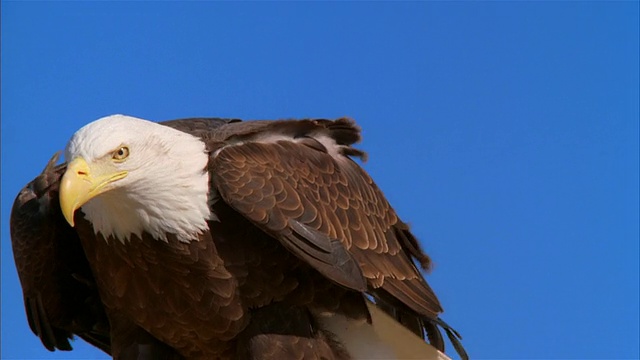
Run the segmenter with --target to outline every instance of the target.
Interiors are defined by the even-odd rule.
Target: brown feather
[[[224,147],[212,161],[213,182],[224,200],[249,219],[282,242],[287,248],[319,271],[338,283],[356,290],[363,290],[352,281],[361,281],[353,268],[354,258],[367,279],[384,279],[381,284],[391,293],[409,302],[412,309],[426,316],[434,316],[442,311],[439,302],[409,258],[419,256],[422,263],[426,259],[413,240],[402,233],[406,225],[400,222],[384,197],[368,175],[357,164],[345,157],[335,158],[325,151],[291,141],[279,141],[271,143],[256,143],[246,136],[242,144]],[[344,129],[349,123],[343,120],[338,127],[343,133],[336,143],[357,140],[354,135],[347,136]],[[269,190],[256,195],[268,183],[274,184],[267,188],[282,188],[285,195],[280,197]],[[323,133],[305,124],[302,130],[312,133]],[[332,191],[335,195],[318,202],[327,191]],[[351,255],[336,253],[340,249],[349,251]],[[292,132],[292,123],[288,123],[285,132]],[[339,233],[344,237],[333,238],[329,236]],[[250,196],[242,190],[252,188]],[[327,257],[329,248],[333,256]],[[262,166],[270,162],[270,167]],[[335,209],[345,209],[343,213]],[[377,280],[372,285],[380,285]]]
[[[305,307],[293,306],[281,303],[277,303],[252,311],[252,322],[239,337],[237,345],[237,359],[266,360],[294,359],[305,360],[350,360],[348,353],[326,332],[319,328],[313,317]]]
[[[379,287],[402,304],[402,322],[409,324],[415,332],[425,331],[438,347],[443,349],[441,333],[428,320],[435,320],[442,310],[437,297],[415,265],[417,263],[426,270],[430,270],[431,262],[405,223],[400,220],[372,179],[349,156],[364,157],[364,153],[349,146],[360,140],[359,129],[349,118],[334,121],[324,120],[267,123],[263,122],[226,124],[217,140],[208,145],[214,156],[210,166],[213,186],[225,202],[275,238],[301,259],[335,282],[354,290],[361,290],[348,280],[360,281],[356,273],[341,266],[344,256],[327,257],[328,249],[335,253],[335,243],[349,252],[373,291]],[[334,140],[338,149],[336,155],[318,137],[327,136]],[[246,186],[252,188],[249,196],[244,190]],[[222,135],[235,133],[226,140]],[[288,135],[290,140],[282,139]]]
[[[65,169],[64,165],[56,166],[58,153],[49,162],[41,174],[21,190],[13,205],[10,221],[11,239],[16,266],[23,290],[26,313],[31,330],[37,335],[48,350],[72,350],[69,341],[75,333],[106,353],[110,353],[109,325],[102,307],[93,305],[98,297],[96,288],[92,286],[93,276],[83,252],[77,235],[64,219],[60,211],[57,198],[59,179]],[[78,276],[87,279],[86,283],[77,280]]]

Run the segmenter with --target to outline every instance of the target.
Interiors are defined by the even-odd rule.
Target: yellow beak
[[[102,167],[95,168],[95,175],[85,160],[81,157],[77,157],[68,164],[67,169],[61,180],[59,194],[59,199],[62,212],[69,225],[74,226],[74,214],[77,209],[93,198],[109,190],[108,185],[113,182],[123,178],[128,175],[126,171],[110,171],[114,168],[108,167],[111,168],[102,175]]]

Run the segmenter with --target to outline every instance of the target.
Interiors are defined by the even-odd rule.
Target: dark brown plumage
[[[47,165],[41,174],[21,190],[14,203],[11,216],[10,227],[14,257],[23,290],[26,313],[31,330],[40,337],[46,349],[72,350],[69,341],[74,334],[110,354],[110,329],[89,265],[82,249],[78,235],[64,220],[57,199],[59,180],[65,169],[65,165],[55,166],[58,158],[57,153]]]
[[[387,311],[421,337],[425,335],[442,351],[445,347],[437,326],[442,326],[462,357],[467,358],[455,332],[437,317],[443,309],[414,262],[429,270],[430,262],[406,224],[400,220],[372,179],[350,157],[364,157],[364,153],[350,146],[360,140],[359,129],[352,120],[248,121],[196,118],[170,121],[162,124],[198,137],[206,144],[209,155],[210,206],[215,219],[208,222],[209,228],[197,241],[183,242],[169,234],[165,243],[145,233],[123,242],[94,232],[91,224],[78,211],[74,230],[64,220],[57,205],[57,185],[66,166],[53,167],[55,160],[16,198],[11,219],[12,239],[30,325],[48,349],[70,350],[67,339],[74,333],[118,358],[259,359],[348,359],[348,351],[316,320],[319,313],[340,314],[352,319],[369,320],[364,291],[370,294]],[[59,301],[71,299],[78,304],[66,309]],[[32,263],[41,263],[46,256],[49,269],[40,269]],[[55,277],[43,282],[42,273]]]

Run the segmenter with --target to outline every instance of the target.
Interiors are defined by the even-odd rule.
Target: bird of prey
[[[419,269],[429,270],[431,262],[406,224],[400,220],[376,184],[354,159],[366,156],[352,145],[360,140],[360,128],[349,118],[261,121],[209,118],[189,118],[158,123],[123,115],[112,115],[87,124],[73,135],[65,148],[65,163],[58,165],[55,155],[41,174],[23,188],[15,200],[11,216],[11,238],[29,325],[48,350],[72,350],[69,341],[75,334],[117,359],[354,359],[355,347],[368,349],[368,358],[396,353],[404,344],[374,341],[365,334],[351,333],[348,340],[329,330],[336,317],[377,327],[367,304],[372,302],[408,329],[444,352],[443,330],[462,359],[467,359],[458,334],[439,317],[443,308]]]

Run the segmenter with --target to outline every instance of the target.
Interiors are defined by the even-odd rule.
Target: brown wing
[[[329,278],[344,286],[357,290],[381,288],[413,310],[430,318],[435,318],[442,310],[436,297],[411,260],[415,259],[428,267],[429,261],[408,229],[398,218],[381,192],[368,175],[352,160],[345,155],[363,155],[349,146],[359,138],[358,130],[350,120],[341,119],[336,121],[289,121],[273,122],[261,131],[234,138],[228,145],[217,150],[211,162],[212,181],[225,201],[265,231],[281,241],[284,246]]]
[[[131,326],[125,329],[121,326],[113,327],[107,316],[105,307],[78,232],[68,225],[61,212],[58,197],[59,181],[67,165],[54,166],[59,156],[55,154],[41,174],[23,189],[15,200],[10,221],[12,243],[14,256],[23,291],[26,312],[30,328],[37,335],[48,350],[72,350],[69,340],[76,335],[107,353],[123,359],[182,359],[175,351],[137,326]],[[95,243],[95,236],[91,230],[89,242]],[[115,337],[117,349],[113,341]]]
[[[26,312],[30,328],[41,340],[44,346],[51,351],[56,350],[72,350],[68,340],[75,334],[104,351],[110,354],[109,326],[95,284],[92,274],[76,233],[66,222],[61,213],[58,201],[58,186],[59,180],[65,170],[65,166],[54,166],[59,155],[54,155],[42,173],[20,192],[13,205],[10,222],[11,237],[14,256],[23,291]]]
[[[420,335],[426,332],[430,342],[444,352],[444,343],[437,326],[442,327],[463,360],[468,358],[460,342],[460,335],[438,317],[442,309],[436,296],[414,264],[418,263],[427,271],[430,266],[430,259],[422,250],[406,224],[400,221],[382,193],[370,177],[350,156],[365,158],[365,154],[350,145],[360,140],[359,129],[352,120],[343,118],[335,121],[319,120],[231,123],[220,127],[216,133],[205,138],[212,154],[210,169],[214,202],[220,198],[325,276],[339,284],[355,290],[368,290],[382,308],[387,309],[401,322]]]

